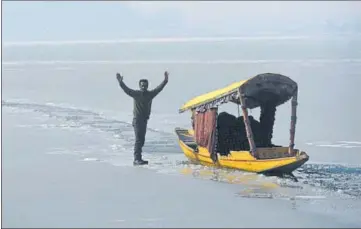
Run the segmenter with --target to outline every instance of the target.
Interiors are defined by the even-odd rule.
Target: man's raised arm
[[[117,78],[117,79],[121,88],[122,88],[125,93],[131,97],[134,97],[136,92],[128,87],[127,87],[123,81],[123,76],[122,76],[118,73],[116,74]]]
[[[158,95],[159,92],[161,92],[168,82],[168,75],[169,75],[167,71],[164,74],[165,77],[162,83],[154,89],[150,91],[153,98]]]

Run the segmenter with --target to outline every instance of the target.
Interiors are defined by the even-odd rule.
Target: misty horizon
[[[154,2],[36,2],[11,2],[5,1],[3,5],[3,42],[30,41],[106,40],[113,40],[125,38],[191,37],[221,37],[244,36],[300,36],[339,35],[360,34],[361,30],[360,2]]]

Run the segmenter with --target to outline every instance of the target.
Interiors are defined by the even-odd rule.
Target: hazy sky
[[[303,2],[296,1],[280,2],[263,2],[259,1],[249,2],[238,1],[222,2],[194,2],[190,1],[182,2],[156,2],[152,1],[146,2],[131,1],[127,2],[116,2],[112,1],[102,2],[81,1],[77,2],[67,1],[42,1],[38,2],[19,1],[15,2],[3,2],[3,41],[59,40],[79,40],[115,39],[123,37],[200,36],[228,36],[245,35],[253,33],[267,33],[292,32],[297,34],[335,30],[339,30],[341,25],[344,30],[360,31],[361,13],[361,1],[339,2],[332,1],[326,2],[315,2],[311,1]]]

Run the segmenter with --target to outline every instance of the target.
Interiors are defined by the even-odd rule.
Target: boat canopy
[[[262,73],[251,78],[233,83],[223,88],[195,97],[184,104],[179,110],[180,113],[194,109],[198,112],[203,112],[211,108],[217,107],[223,103],[232,102],[238,104],[240,104],[239,90],[244,95],[246,108],[252,109],[260,106],[266,103],[271,103],[278,106],[288,101],[297,91],[297,83],[288,77],[280,74],[268,73]]]

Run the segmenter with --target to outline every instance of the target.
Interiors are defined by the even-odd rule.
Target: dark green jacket
[[[157,94],[163,90],[168,81],[164,80],[159,86],[152,90],[147,91],[135,90],[129,88],[125,85],[123,81],[119,82],[121,88],[123,89],[125,93],[134,99],[133,115],[135,119],[137,119],[148,120],[150,116],[151,111],[151,107],[153,98],[157,96]]]

